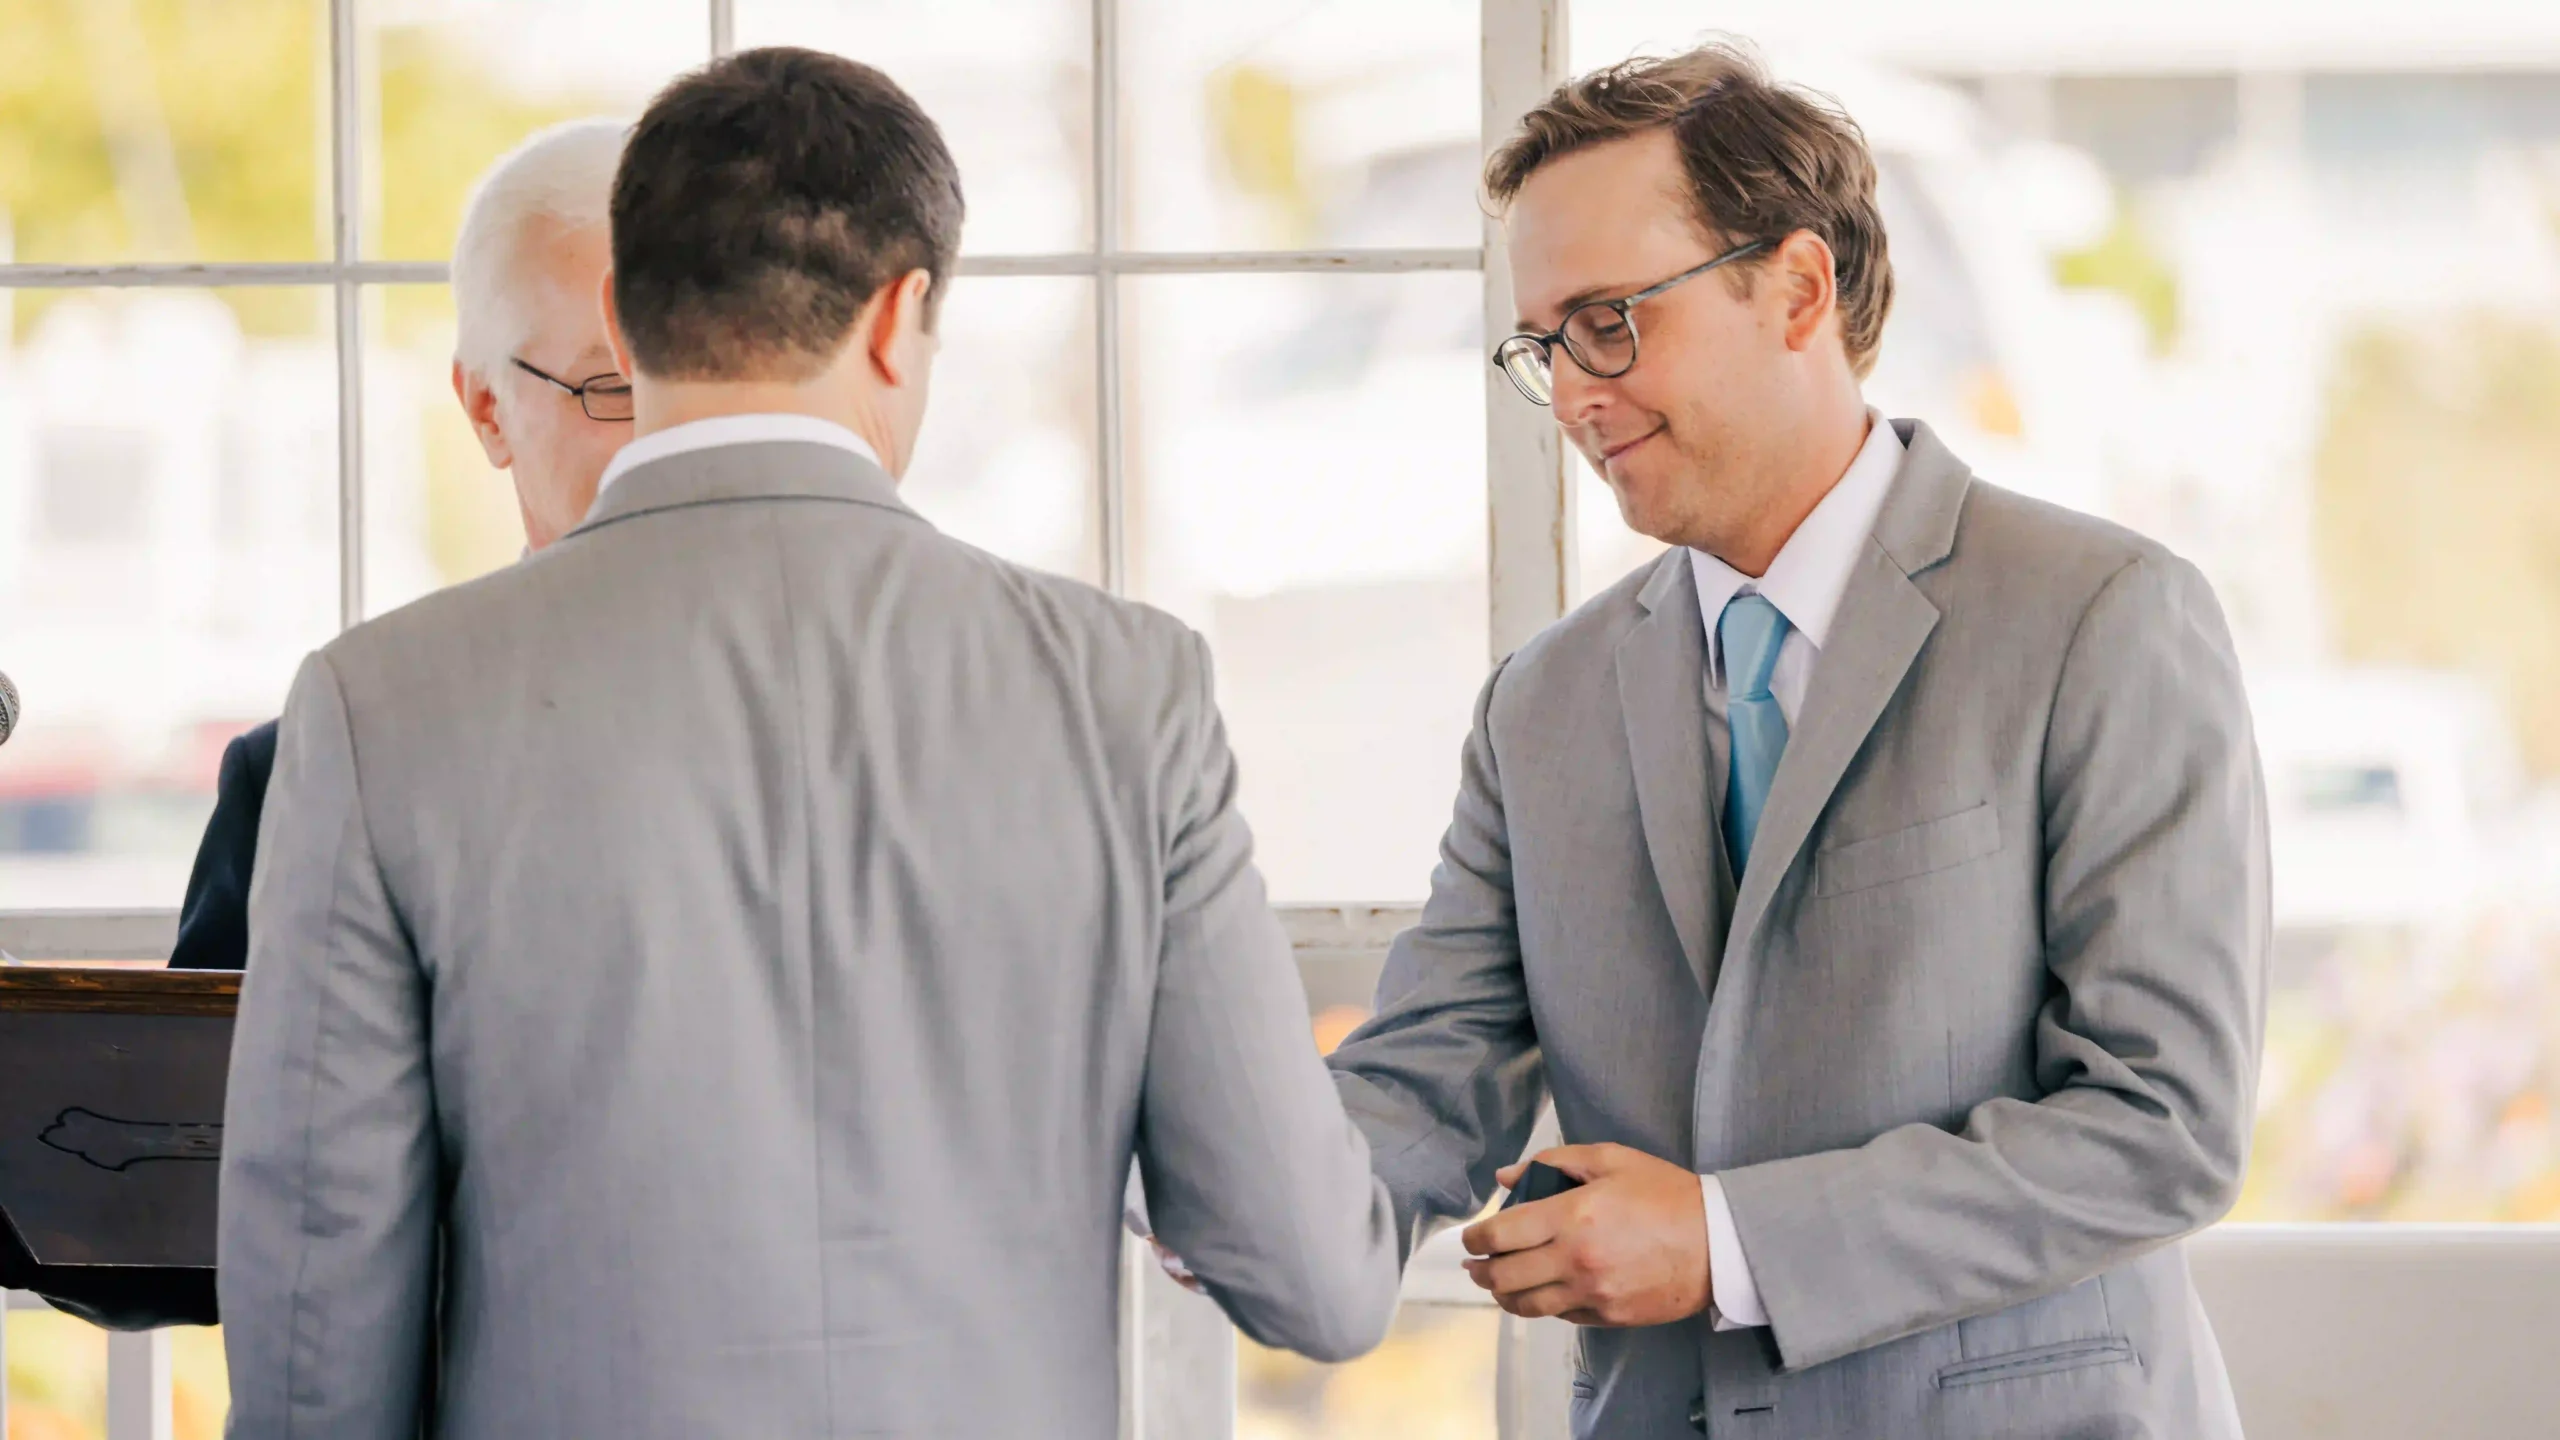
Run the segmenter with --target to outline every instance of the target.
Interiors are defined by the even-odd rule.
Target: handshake
[[[1714,1292],[1701,1179],[1683,1167],[1619,1144],[1557,1146],[1499,1171],[1497,1178],[1511,1193],[1499,1209],[1468,1226],[1462,1235],[1468,1276],[1507,1313],[1528,1318],[1558,1317],[1579,1325],[1617,1327],[1660,1325],[1686,1319],[1706,1308]],[[1153,1235],[1138,1173],[1132,1170],[1125,1217],[1132,1233],[1148,1239],[1165,1274],[1186,1290],[1207,1296],[1211,1289],[1183,1258]]]

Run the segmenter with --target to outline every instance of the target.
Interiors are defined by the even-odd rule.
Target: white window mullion
[[[340,614],[342,628],[357,624],[364,616],[363,556],[362,291],[354,267],[362,257],[361,218],[364,206],[356,0],[330,0],[330,92],[333,297],[338,418]]]
[[[1571,479],[1551,412],[1524,402],[1498,368],[1485,366],[1487,444],[1489,633],[1493,659],[1500,659],[1565,612],[1572,592],[1575,554]],[[1482,136],[1486,155],[1510,133],[1522,115],[1566,75],[1567,0],[1480,0]],[[1513,311],[1507,253],[1501,224],[1488,216],[1483,227],[1484,324],[1488,347],[1512,330]]]
[[[1119,132],[1120,82],[1119,14],[1117,0],[1093,0],[1090,114],[1095,305],[1097,520],[1103,586],[1115,595],[1128,593],[1126,510],[1119,283],[1120,219],[1122,204]]]

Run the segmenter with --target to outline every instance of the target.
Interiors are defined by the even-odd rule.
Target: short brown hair
[[[1675,56],[1634,59],[1570,80],[1524,116],[1518,131],[1494,151],[1485,169],[1485,187],[1496,205],[1507,205],[1536,170],[1551,160],[1589,146],[1666,127],[1676,138],[1699,225],[1720,245],[1780,240],[1801,229],[1821,237],[1833,252],[1844,348],[1854,372],[1862,378],[1872,369],[1893,296],[1892,271],[1876,195],[1876,168],[1860,128],[1833,101],[1772,80],[1748,50],[1717,42]]]
[[[806,379],[824,369],[866,304],[882,287],[919,268],[929,272],[928,322],[953,270],[965,208],[957,168],[936,125],[898,85],[876,69],[832,54],[780,47],[742,51],[677,78],[655,97],[624,146],[610,210],[616,310],[636,367],[650,376],[685,380]]]

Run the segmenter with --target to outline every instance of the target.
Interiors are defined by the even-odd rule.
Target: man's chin
[[[1672,544],[1677,542],[1665,538],[1667,533],[1678,529],[1674,511],[1656,479],[1639,474],[1613,473],[1603,471],[1603,478],[1615,497],[1622,520],[1631,531]]]

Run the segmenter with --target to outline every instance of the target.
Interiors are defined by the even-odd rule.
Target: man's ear
[[[600,280],[598,303],[607,343],[617,371],[628,381],[636,374],[627,341],[620,324],[614,286],[615,277],[613,269],[608,265]]]
[[[458,358],[452,363],[451,382],[466,418],[492,467],[504,470],[512,467],[512,449],[497,413],[498,397],[488,378],[468,370]]]
[[[911,383],[933,352],[934,337],[930,334],[927,304],[933,282],[930,272],[918,267],[876,294],[862,322],[864,345],[876,374],[885,385],[895,388]]]
[[[1768,269],[1768,279],[1776,284],[1785,303],[1785,338],[1790,349],[1804,351],[1837,309],[1835,256],[1827,243],[1810,230],[1798,230],[1785,239]]]

